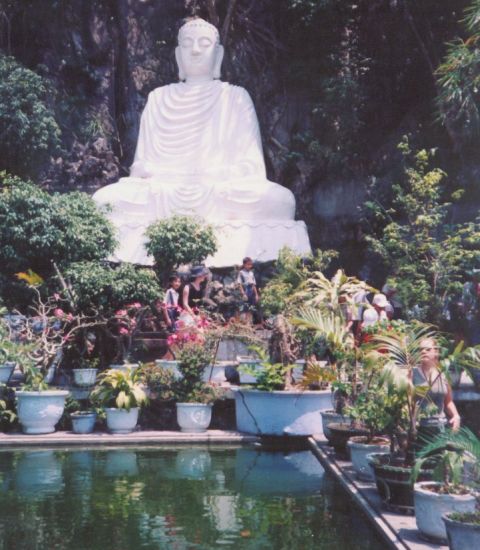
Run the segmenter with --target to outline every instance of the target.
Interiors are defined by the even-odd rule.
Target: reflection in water
[[[316,494],[321,490],[324,472],[315,456],[309,450],[286,454],[282,453],[262,452],[252,449],[239,449],[236,454],[235,479],[235,487],[239,492],[250,495],[275,495],[279,496]]]
[[[175,469],[180,479],[205,479],[210,471],[211,467],[211,458],[209,452],[195,449],[193,448],[179,451],[176,456]]]
[[[60,461],[54,451],[27,451],[18,455],[19,459],[16,465],[15,474],[15,487],[17,494],[24,497],[41,498],[51,496],[60,492],[63,487],[63,481],[62,466]]]
[[[380,550],[382,546],[335,485],[328,482],[320,465],[309,451],[286,453],[260,451],[254,448],[227,449],[183,448],[179,450],[149,449],[140,450],[0,452],[0,549],[55,548],[61,550],[89,549],[205,549],[227,547],[238,549],[365,549]]]

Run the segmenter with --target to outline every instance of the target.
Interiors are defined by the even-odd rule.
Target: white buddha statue
[[[175,52],[181,82],[157,88],[150,93],[142,115],[136,152],[130,175],[97,191],[93,198],[100,204],[111,204],[110,218],[118,230],[119,246],[113,259],[146,265],[151,264],[144,247],[146,227],[157,220],[177,214],[199,216],[214,226],[219,243],[219,251],[206,261],[210,266],[223,267],[240,263],[244,256],[250,256],[259,261],[275,260],[281,247],[288,246],[300,253],[311,251],[305,222],[294,221],[295,199],[288,189],[267,180],[258,122],[252,101],[246,90],[219,80],[223,53],[217,28],[202,19],[193,19],[182,25],[178,35],[178,46]]]

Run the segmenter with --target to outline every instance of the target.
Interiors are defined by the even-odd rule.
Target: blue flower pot
[[[71,413],[72,431],[77,434],[87,434],[93,432],[97,416],[95,412],[85,412],[81,413]]]

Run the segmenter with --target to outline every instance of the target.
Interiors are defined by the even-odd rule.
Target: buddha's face
[[[214,78],[220,52],[220,47],[217,42],[215,33],[206,26],[196,25],[184,27],[179,38],[179,44],[176,53],[180,71],[185,79],[200,77]]]

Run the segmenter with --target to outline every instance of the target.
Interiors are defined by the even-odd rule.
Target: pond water
[[[45,450],[0,452],[0,550],[35,549],[99,549],[103,550],[158,549],[176,550],[221,548],[246,549],[356,549],[380,550],[384,547],[356,508],[348,501],[341,488],[327,476],[313,455],[308,451],[286,453],[269,452],[255,448],[168,448],[97,450]]]

